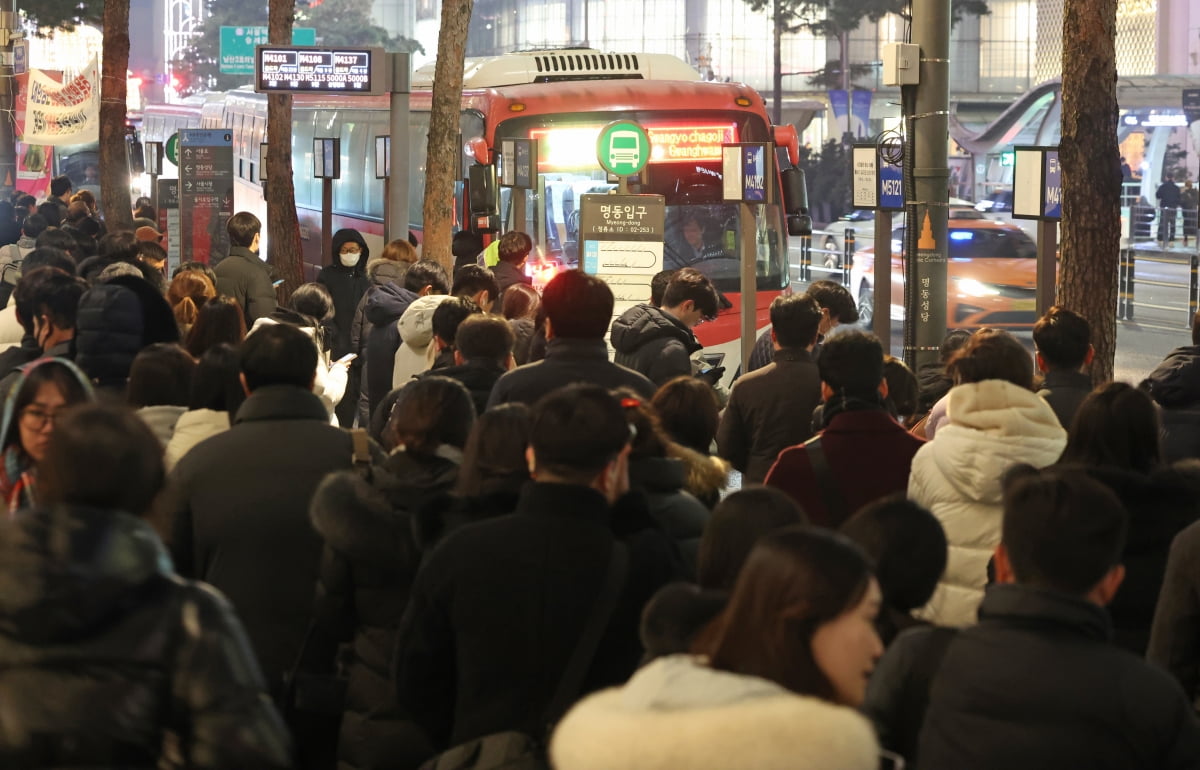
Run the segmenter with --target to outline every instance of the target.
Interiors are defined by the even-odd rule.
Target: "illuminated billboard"
[[[642,123],[650,138],[650,164],[711,162],[721,163],[721,145],[738,142],[738,131],[735,123],[717,123],[665,122],[661,123]],[[596,149],[598,137],[604,125],[588,125],[530,129],[529,138],[538,140],[539,156],[538,171],[547,172],[574,169],[593,168],[597,166]]]

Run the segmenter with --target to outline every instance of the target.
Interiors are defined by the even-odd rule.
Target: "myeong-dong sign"
[[[694,162],[721,162],[721,145],[738,142],[737,124],[729,123],[697,124],[691,123],[643,124],[650,140],[650,164]],[[538,140],[540,171],[549,171],[596,167],[596,143],[603,126],[598,124],[555,128],[534,128],[529,130],[529,138]]]

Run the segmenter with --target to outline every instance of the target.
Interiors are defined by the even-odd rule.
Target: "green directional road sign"
[[[222,74],[254,75],[255,46],[268,44],[268,29],[264,26],[221,26],[220,31],[219,69]],[[316,28],[294,27],[292,34],[292,45],[312,46],[316,44]]]
[[[172,163],[177,166],[179,162],[179,135],[177,131],[169,137],[166,142],[164,151],[167,158]]]
[[[620,177],[629,177],[638,174],[646,165],[650,156],[650,141],[646,130],[640,125],[631,121],[623,120],[610,123],[601,130],[597,142],[597,157],[601,167],[610,173]]]

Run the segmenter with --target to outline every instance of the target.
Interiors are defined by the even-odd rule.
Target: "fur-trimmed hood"
[[[729,463],[722,458],[706,455],[684,446],[676,444],[669,449],[669,455],[683,461],[685,469],[684,489],[711,506],[728,484]]]
[[[815,698],[796,695],[765,679],[716,671],[687,656],[671,656],[657,660],[638,671],[625,687],[602,691],[583,700],[560,722],[551,741],[550,756],[556,770],[677,770],[728,770],[733,767],[759,770],[872,770],[879,765],[878,746],[872,726],[856,711]]]

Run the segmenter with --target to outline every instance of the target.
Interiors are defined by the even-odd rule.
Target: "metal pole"
[[[15,189],[17,170],[16,158],[15,121],[16,82],[13,64],[13,40],[21,35],[14,0],[4,2],[5,8],[0,14],[0,194],[7,201]]]
[[[322,179],[322,208],[321,212],[322,222],[322,259],[330,259],[332,251],[332,219],[333,197],[333,178],[327,177]]]
[[[756,252],[756,239],[755,214],[751,203],[741,202],[739,206],[741,221],[741,258],[740,265],[741,317],[741,370],[748,373],[750,359],[756,340],[756,327],[757,287],[755,258]]]
[[[1037,269],[1036,308],[1039,317],[1043,316],[1055,304],[1057,275],[1058,223],[1053,220],[1039,220],[1037,230],[1038,239],[1037,248]]]
[[[916,88],[913,109],[909,115],[914,132],[913,175],[914,205],[910,209],[910,217],[907,241],[916,247],[907,253],[916,281],[905,294],[913,301],[907,304],[905,322],[912,330],[905,341],[912,340],[912,348],[904,353],[914,370],[926,363],[936,363],[939,349],[947,328],[946,304],[947,290],[948,138],[950,0],[913,0],[912,40],[920,49],[919,84]]]
[[[389,179],[390,183],[386,232],[388,241],[407,238],[410,224],[409,208],[410,190],[409,186],[410,166],[410,107],[411,73],[410,54],[401,52],[392,53],[392,88],[390,94],[389,128],[391,140]]]
[[[891,270],[891,246],[892,214],[889,210],[876,209],[875,216],[874,245],[874,266],[873,315],[872,328],[887,353],[891,353]]]

